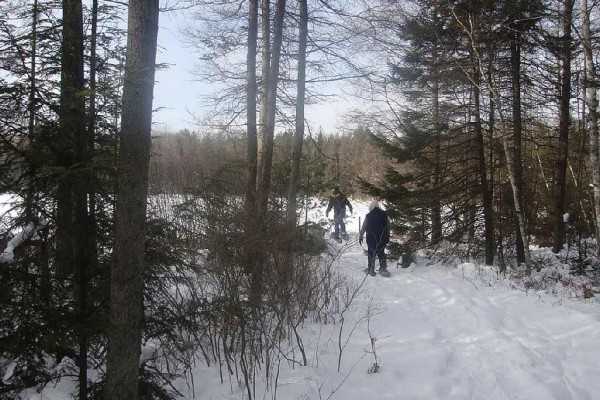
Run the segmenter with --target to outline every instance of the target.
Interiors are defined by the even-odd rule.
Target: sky
[[[192,73],[197,56],[192,49],[186,48],[181,31],[186,18],[184,13],[164,12],[160,14],[159,27],[157,63],[170,63],[170,68],[156,71],[156,82],[154,90],[154,109],[161,109],[154,114],[153,120],[155,129],[164,129],[177,130],[186,128],[191,130],[195,128],[193,115],[202,116],[205,111],[202,107],[202,96],[211,94],[214,90],[211,86],[195,79]],[[347,99],[340,100],[306,107],[306,118],[310,121],[313,128],[321,127],[325,132],[333,133],[343,125],[343,115],[352,105]]]
[[[275,366],[277,385],[268,387],[262,370],[258,372],[255,384],[257,399],[308,400],[327,399],[336,400],[596,400],[600,391],[600,347],[597,342],[600,329],[600,308],[597,299],[583,300],[578,294],[579,278],[571,276],[556,263],[535,274],[530,279],[546,287],[545,291],[526,290],[515,278],[499,276],[493,268],[458,261],[444,265],[421,254],[409,268],[398,268],[392,259],[389,263],[391,278],[365,276],[363,270],[366,266],[365,250],[357,241],[359,221],[367,213],[367,203],[353,203],[354,212],[346,219],[350,239],[341,244],[329,242],[329,251],[338,255],[333,264],[335,273],[359,293],[346,312],[344,324],[323,324],[307,321],[300,330],[308,362],[307,367],[287,361],[284,357],[301,357],[297,347],[282,345],[279,361]],[[173,383],[186,399],[228,400],[245,399],[245,388],[223,370],[224,380],[222,384],[218,364],[208,367],[200,359],[190,372],[187,381],[180,380]],[[30,400],[67,400],[76,389],[74,383],[64,380],[44,389],[42,393],[31,393]],[[310,213],[311,221],[327,223],[324,214],[325,206]],[[573,281],[569,287],[561,286],[555,275]],[[535,249],[549,260],[554,259],[547,249]],[[331,294],[343,297],[343,290]]]
[[[170,63],[169,68],[156,71],[154,92],[154,109],[161,108],[154,114],[153,121],[156,127],[176,130],[186,128],[190,129],[194,127],[193,119],[189,112],[199,111],[202,95],[210,94],[210,88],[200,82],[195,81],[192,72],[195,57],[193,51],[184,46],[180,29],[182,22],[182,16],[173,12],[160,14],[159,25],[157,64]]]

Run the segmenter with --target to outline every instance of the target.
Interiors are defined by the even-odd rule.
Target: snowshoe
[[[341,234],[341,238],[346,241],[350,240],[349,239],[349,235],[345,232],[342,232]]]
[[[335,235],[336,234],[332,232],[330,235],[330,238],[335,240],[339,243],[342,243],[342,239],[340,237]]]
[[[374,270],[370,270],[367,268],[366,268],[362,271],[365,273],[372,276],[375,276],[376,274]]]
[[[379,269],[379,275],[381,275],[383,277],[390,277],[391,275],[392,274],[388,271],[390,270],[384,269]]]

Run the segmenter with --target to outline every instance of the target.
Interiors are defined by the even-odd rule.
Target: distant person
[[[331,194],[326,212],[327,218],[329,213],[333,208],[334,218],[334,232],[333,236],[336,240],[341,241],[340,234],[347,240],[346,226],[345,225],[344,219],[346,216],[346,206],[352,214],[352,207],[349,201],[345,195],[340,191],[339,187],[335,186]]]
[[[381,209],[377,201],[373,200],[369,206],[369,212],[366,216],[359,233],[359,243],[362,245],[365,234],[368,248],[368,266],[367,271],[371,276],[375,276],[375,257],[377,256],[380,267],[379,271],[381,275],[389,275],[387,268],[387,264],[385,252],[386,245],[388,244],[390,235],[389,221],[386,212]]]

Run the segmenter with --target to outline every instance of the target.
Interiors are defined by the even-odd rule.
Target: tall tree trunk
[[[490,87],[490,96],[492,100],[489,105],[488,119],[489,131],[489,141],[490,145],[488,150],[490,170],[490,180],[488,188],[491,200],[492,211],[492,215],[494,215],[494,199],[495,193],[494,189],[496,168],[495,170],[496,161],[494,147],[493,147],[496,124],[496,102],[493,101],[494,95],[493,89]],[[489,54],[489,59],[487,72],[485,76],[490,86],[493,80],[494,72],[494,65],[495,53],[493,44],[488,44]],[[501,249],[502,233],[500,232],[496,233],[497,229],[496,224],[494,224],[492,235],[494,235],[494,249],[496,249],[496,236],[499,236],[500,247],[498,253],[498,258],[500,262],[503,256]],[[504,272],[506,264],[501,261],[500,266],[501,272]],[[486,253],[486,261],[487,259],[487,251]]]
[[[62,0],[63,20],[63,31],[60,109],[60,144],[59,163],[65,170],[59,181],[57,192],[57,219],[56,252],[57,273],[65,275],[74,273],[76,299],[77,303],[79,351],[77,355],[79,398],[83,400],[87,399],[88,341],[87,329],[88,317],[88,236],[88,214],[86,196],[86,176],[85,172],[86,156],[85,106],[84,95],[84,64],[83,51],[84,45],[82,4],[81,0]]]
[[[587,0],[581,0],[582,20],[582,38],[586,70],[585,75],[586,97],[587,101],[590,142],[590,173],[592,177],[594,200],[596,239],[597,243],[600,243],[600,165],[599,142],[598,113],[597,84],[595,63],[592,47],[592,38],[591,34],[589,12]],[[597,246],[597,256],[600,257],[600,246]]]
[[[565,228],[564,215],[566,207],[566,193],[570,121],[571,80],[572,40],[572,13],[574,5],[574,0],[564,0],[563,21],[563,36],[561,42],[561,60],[562,64],[560,80],[562,84],[561,89],[561,94],[559,106],[559,137],[557,167],[555,184],[553,242],[552,251],[556,253],[560,252],[563,247],[565,236]]]
[[[89,106],[88,110],[87,143],[87,160],[91,162],[93,161],[95,154],[96,109],[97,73],[97,35],[98,13],[98,0],[92,0],[92,12],[91,23],[89,81]],[[95,267],[97,256],[97,248],[95,235],[96,229],[96,196],[94,184],[96,175],[91,172],[92,169],[90,165],[90,171],[88,174],[88,204],[90,240],[90,259]]]
[[[297,204],[297,195],[300,177],[300,167],[302,152],[304,132],[305,127],[304,122],[305,95],[306,77],[306,50],[308,34],[308,11],[307,0],[299,0],[300,15],[299,26],[298,70],[295,130],[290,183],[288,193],[288,200],[287,219],[289,224],[293,226],[296,222]]]
[[[59,276],[65,276],[74,272],[79,259],[78,255],[75,201],[76,182],[78,178],[73,170],[78,163],[78,150],[79,144],[85,133],[84,71],[83,62],[83,28],[81,0],[63,0],[63,42],[61,56],[61,85],[59,135],[56,141],[57,164],[64,170],[59,180],[57,189],[56,244],[56,258],[57,272]]]
[[[430,210],[431,218],[431,244],[438,244],[442,239],[442,226],[441,207],[439,197],[441,183],[441,120],[439,100],[440,98],[440,90],[439,86],[441,77],[439,71],[437,48],[434,48],[433,60],[434,76],[432,95],[433,109],[434,148],[434,175],[432,181],[434,196]]]
[[[516,177],[514,161],[512,158],[507,139],[505,135],[502,140],[507,163],[509,180],[511,184],[515,211],[517,218],[517,225],[519,229],[519,233],[523,239],[524,242],[527,243],[527,237],[525,227],[525,218],[521,202],[518,196],[519,191],[516,182]],[[527,273],[530,274],[531,270],[531,258],[528,246],[524,246],[524,262],[526,265]]]
[[[34,0],[32,14],[31,49],[30,78],[30,87],[28,103],[28,109],[29,113],[28,120],[28,136],[30,145],[33,149],[35,139],[34,134],[36,110],[37,70],[37,37],[38,17],[39,11],[38,4],[38,0]],[[35,192],[34,182],[35,176],[35,168],[33,160],[29,160],[28,171],[29,172],[27,192],[26,207],[25,213],[27,222],[33,222],[34,216]]]
[[[248,31],[247,68],[247,153],[247,178],[245,192],[245,270],[247,273],[255,271],[256,258],[255,256],[257,232],[257,211],[256,198],[258,146],[257,137],[257,67],[256,63],[257,59],[258,15],[258,0],[249,0]]]
[[[262,39],[261,56],[261,75],[259,91],[260,93],[260,117],[258,135],[258,148],[257,163],[258,167],[257,174],[259,177],[263,175],[265,140],[268,123],[268,90],[269,74],[271,63],[271,18],[270,20],[271,9],[270,4],[271,0],[261,0],[261,35]]]
[[[29,146],[32,151],[37,147],[35,134],[36,116],[37,69],[38,33],[38,27],[40,11],[38,0],[34,0],[32,12],[31,49],[30,76],[30,83],[28,105],[28,134]],[[38,198],[36,184],[36,176],[38,172],[38,167],[35,160],[30,158],[27,167],[28,171],[27,188],[25,203],[25,215],[26,221],[31,222],[38,223],[35,207]],[[42,299],[49,305],[51,298],[52,285],[51,278],[48,250],[48,246],[44,235],[43,244],[41,248],[40,263],[40,268],[41,282],[40,289]],[[43,230],[47,232],[47,228]]]
[[[278,0],[276,6],[274,24],[273,45],[271,49],[271,58],[269,62],[268,73],[267,77],[263,76],[263,81],[266,77],[266,86],[264,86],[263,100],[265,103],[261,104],[261,123],[262,139],[258,181],[257,200],[257,215],[258,237],[264,238],[267,233],[267,214],[271,180],[274,137],[277,90],[279,74],[279,65],[283,35],[283,26],[286,2],[285,0]],[[257,304],[262,297],[263,279],[262,252],[259,248],[256,253],[257,259],[253,260],[253,269],[251,279],[251,302]],[[263,54],[263,65],[265,63]]]
[[[148,175],[151,139],[152,108],[159,12],[159,0],[130,0],[128,14],[128,33],[123,95],[123,105],[120,144],[118,158],[119,162],[118,185],[116,196],[114,262],[111,271],[110,317],[108,336],[107,375],[105,394],[106,400],[136,400],[138,396],[138,380],[141,349],[143,302],[143,273],[146,225],[146,212],[148,189]]]
[[[515,199],[520,205],[515,204],[515,210],[520,209],[524,214],[524,211],[521,206],[523,203],[523,180],[522,157],[522,119],[521,90],[521,35],[519,25],[515,22],[513,28],[510,49],[511,68],[512,78],[512,104],[513,126],[513,152],[512,156],[514,177],[513,189],[517,191],[514,194]],[[516,245],[517,263],[521,263],[525,262],[525,253],[523,232],[527,231],[521,224],[527,222],[517,214],[516,239]],[[515,19],[520,18],[520,13],[518,10]],[[518,0],[516,6],[520,8]]]
[[[484,218],[485,254],[486,265],[493,265],[495,244],[493,217],[493,202],[491,192],[489,188],[487,176],[487,166],[485,156],[485,144],[481,120],[480,87],[480,81],[478,72],[476,69],[473,74],[476,80],[473,88],[474,92],[475,114],[475,143],[476,143],[480,176],[479,183],[483,206]]]
[[[94,148],[96,108],[96,60],[97,26],[98,7],[97,0],[93,0],[92,7],[91,35],[90,40],[89,93],[89,106],[87,116],[87,128],[85,137],[81,137],[78,143],[78,156],[81,165],[88,166],[79,177],[75,198],[79,231],[78,240],[81,257],[77,280],[79,284],[80,321],[81,327],[79,349],[79,399],[84,400],[88,398],[87,387],[87,355],[89,347],[88,325],[90,316],[89,305],[89,284],[94,268],[97,253],[95,235],[96,228],[95,209],[95,194],[93,188],[93,174],[91,170]]]
[[[274,26],[273,45],[271,53],[271,59],[268,77],[266,99],[267,97],[266,119],[266,123],[263,140],[263,155],[261,173],[258,191],[258,215],[262,222],[267,212],[272,170],[272,166],[274,139],[276,108],[277,91],[279,78],[279,65],[280,61],[283,36],[283,29],[286,4],[286,0],[277,0],[274,21]]]
[[[247,99],[247,165],[248,171],[246,189],[246,208],[247,212],[256,213],[256,194],[257,172],[257,154],[258,150],[257,135],[257,75],[256,71],[257,51],[258,11],[258,0],[249,0],[248,33],[247,66],[247,91],[246,95]]]

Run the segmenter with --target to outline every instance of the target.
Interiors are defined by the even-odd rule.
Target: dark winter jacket
[[[361,238],[366,234],[367,247],[375,249],[381,248],[388,244],[390,235],[389,222],[387,215],[384,211],[377,207],[371,210],[366,216],[360,231],[359,236]]]
[[[345,210],[347,206],[352,214],[352,207],[349,201],[345,195],[339,193],[338,195],[330,197],[329,203],[326,212],[327,215],[332,208],[334,212],[334,217],[338,216],[345,217]]]

